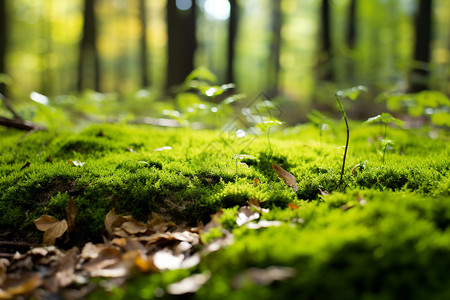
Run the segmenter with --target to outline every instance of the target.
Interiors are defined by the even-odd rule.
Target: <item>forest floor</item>
[[[431,139],[428,129],[388,129],[389,147],[382,147],[379,126],[350,122],[350,140],[342,181],[341,176],[345,130],[342,124],[323,132],[308,124],[273,133],[269,136],[238,136],[218,131],[196,131],[188,129],[106,124],[91,125],[79,132],[38,131],[23,137],[23,131],[0,129],[0,300],[23,296],[39,299],[78,299],[83,298],[142,299],[188,297],[195,299],[247,299],[254,296],[263,299],[352,299],[445,299],[450,297],[450,151],[448,132],[435,130]]]

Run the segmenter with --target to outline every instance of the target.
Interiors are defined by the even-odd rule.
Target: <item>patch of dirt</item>
[[[69,180],[55,179],[38,193],[37,196],[38,203],[41,207],[47,205],[50,201],[50,199],[58,193],[62,193],[66,192],[71,195],[75,194],[78,190],[76,186],[77,180]]]

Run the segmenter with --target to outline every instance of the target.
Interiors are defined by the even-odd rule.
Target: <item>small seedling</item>
[[[381,141],[381,145],[382,161],[384,165],[386,151],[391,150],[392,150],[395,144],[392,140],[388,140],[386,139],[387,135],[387,125],[391,123],[394,123],[400,126],[402,125],[402,121],[394,117],[388,113],[383,113],[381,114],[376,116],[368,119],[365,123],[369,124],[376,123],[384,124],[384,131],[383,140]]]
[[[307,118],[319,129],[319,133],[320,143],[322,146],[322,135],[323,131],[330,130],[328,129],[333,128],[332,124],[332,120],[321,113],[320,111],[316,110],[312,110],[311,112],[307,114]]]
[[[338,91],[335,95],[336,100],[340,111],[341,112],[345,122],[346,126],[346,131],[347,135],[345,148],[344,152],[343,161],[340,178],[339,183],[340,185],[342,182],[345,165],[345,163],[347,152],[349,140],[349,129],[347,117],[343,106],[341,102],[341,99],[347,98],[353,101],[358,97],[361,91],[367,91],[367,88],[363,86],[356,86],[358,87],[353,87],[342,91]]]
[[[285,123],[275,119],[271,119],[271,120],[259,123],[254,126],[259,127],[262,133],[267,133],[267,137],[269,149],[269,152],[271,155],[272,151],[270,140],[270,128],[275,125],[281,125]]]

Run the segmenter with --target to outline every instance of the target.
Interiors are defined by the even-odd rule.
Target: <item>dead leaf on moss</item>
[[[43,243],[49,245],[54,245],[56,238],[61,237],[68,228],[67,220],[63,219],[62,222],[51,216],[46,215],[42,215],[42,216],[35,220],[34,219],[34,223],[38,230],[44,231]]]
[[[209,272],[205,272],[207,273],[199,274],[194,274],[178,282],[170,284],[167,288],[167,292],[172,295],[181,295],[189,293],[194,293],[197,291],[210,279],[211,275]]]
[[[326,190],[322,190],[321,188],[318,188],[320,192],[321,195],[324,196],[329,196],[330,193]]]
[[[268,213],[269,211],[269,209],[261,208],[261,207],[257,199],[255,198],[251,198],[248,202],[249,206],[254,209],[261,213]]]
[[[276,164],[272,164],[272,167],[280,178],[284,180],[284,182],[294,190],[294,192],[297,192],[298,190],[297,182],[295,177],[290,173],[284,170],[283,168]]]
[[[250,282],[255,284],[260,285],[266,286],[271,284],[275,281],[279,281],[294,277],[296,274],[296,269],[288,267],[271,266],[265,269],[257,268],[250,268],[240,273],[233,278],[232,285],[233,289],[239,289],[246,284]]]
[[[220,219],[223,214],[223,211],[221,207],[220,209],[217,213],[210,215],[211,219],[202,229],[201,227],[201,232],[206,233],[204,232],[208,232],[211,228],[215,228],[221,226]]]
[[[253,183],[256,188],[260,183],[260,180],[256,178],[255,177]]]
[[[356,196],[356,202],[357,200],[359,204],[363,206],[366,205],[367,201],[358,194]]]
[[[259,218],[260,216],[261,215],[257,212],[255,212],[249,207],[251,206],[244,206],[240,208],[239,209],[237,213],[236,223],[239,227],[252,221]]]
[[[253,223],[253,222],[245,224],[248,229],[257,229],[270,227],[274,227],[282,225],[282,222],[280,221],[275,221],[261,220],[257,223]]]
[[[293,203],[289,203],[288,206],[290,209],[295,210],[299,208],[297,204]]]
[[[76,161],[68,160],[67,162],[72,165],[80,167],[83,167],[85,163],[86,162],[82,162],[77,160]]]

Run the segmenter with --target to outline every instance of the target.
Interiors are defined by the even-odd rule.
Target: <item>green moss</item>
[[[113,208],[120,214],[132,214],[137,220],[146,221],[154,211],[167,220],[196,226],[199,221],[205,224],[222,208],[221,226],[234,234],[234,242],[231,246],[209,254],[193,269],[133,277],[124,291],[118,289],[107,295],[118,298],[155,298],[169,284],[196,272],[209,271],[213,276],[194,296],[200,299],[247,299],[256,295],[262,299],[283,298],[337,298],[379,299],[414,298],[444,298],[449,295],[450,239],[450,147],[447,141],[429,139],[419,131],[389,130],[389,138],[395,140],[396,149],[386,157],[384,165],[377,153],[378,128],[351,123],[352,130],[343,184],[338,185],[345,137],[342,124],[337,126],[335,135],[325,133],[319,142],[317,129],[309,125],[301,126],[271,135],[272,154],[268,155],[265,138],[255,138],[243,152],[248,155],[236,162],[232,150],[222,141],[220,132],[105,124],[93,125],[77,133],[36,132],[22,139],[23,132],[11,130],[3,131],[0,140],[0,229],[3,238],[39,241],[41,237],[34,227],[33,220],[45,213],[62,219],[70,197],[75,198],[78,209],[76,228],[80,243],[90,240],[100,240],[104,230],[104,217]],[[249,278],[239,290],[232,287],[233,279],[249,268],[266,268],[271,266],[291,267],[297,271],[296,276],[267,286],[259,286]],[[260,214],[262,220],[281,221],[283,225],[255,230],[236,224],[236,211],[252,198],[271,211]],[[298,188],[296,192],[285,184],[272,169],[272,163],[276,163],[295,176]],[[220,227],[201,239],[206,243],[223,235]],[[84,162],[84,166],[77,166],[67,160]],[[171,150],[153,151],[164,146],[170,146]]]

